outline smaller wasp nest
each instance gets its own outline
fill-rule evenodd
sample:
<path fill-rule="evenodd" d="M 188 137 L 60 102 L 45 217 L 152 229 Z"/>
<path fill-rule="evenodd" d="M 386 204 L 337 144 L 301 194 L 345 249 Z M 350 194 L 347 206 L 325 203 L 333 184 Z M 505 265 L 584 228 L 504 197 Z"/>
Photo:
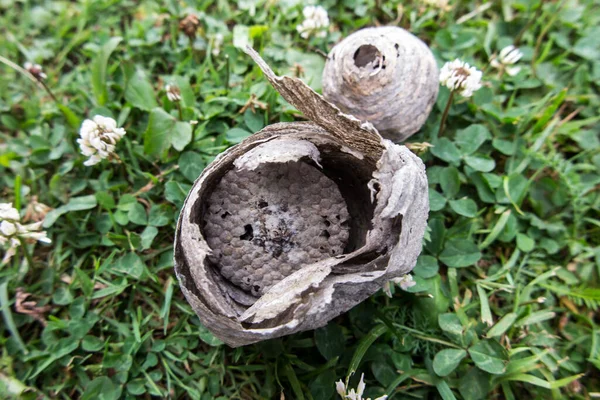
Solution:
<path fill-rule="evenodd" d="M 326 99 L 337 106 L 343 111 L 374 125 L 383 136 L 397 142 L 404 141 L 422 127 L 431 111 L 437 97 L 439 84 L 438 79 L 439 75 L 435 59 L 427 45 L 418 38 L 405 30 L 397 27 L 380 27 L 363 29 L 350 35 L 335 46 L 329 53 L 323 74 L 323 92 Z"/>
<path fill-rule="evenodd" d="M 261 296 L 272 286 L 302 267 L 342 253 L 349 237 L 349 214 L 344 200 L 336 184 L 315 166 L 302 162 L 291 161 L 281 164 L 265 163 L 252 170 L 231 170 L 224 175 L 209 198 L 205 224 L 206 240 L 213 252 L 210 258 L 226 279 L 254 296 Z"/>
<path fill-rule="evenodd" d="M 383 287 L 389 280 L 403 276 L 414 268 L 421 249 L 429 209 L 427 179 L 422 161 L 405 147 L 383 139 L 373 126 L 343 113 L 298 79 L 277 76 L 253 49 L 247 50 L 279 93 L 310 121 L 272 124 L 220 154 L 202 173 L 191 188 L 180 214 L 174 242 L 174 263 L 181 290 L 205 327 L 230 346 L 240 346 L 324 326 L 333 318 L 347 311 Z"/>

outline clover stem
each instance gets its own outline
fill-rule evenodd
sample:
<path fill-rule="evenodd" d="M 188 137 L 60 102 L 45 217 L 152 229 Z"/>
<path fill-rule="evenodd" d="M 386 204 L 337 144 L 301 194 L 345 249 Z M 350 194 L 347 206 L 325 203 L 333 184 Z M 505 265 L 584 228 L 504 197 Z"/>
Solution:
<path fill-rule="evenodd" d="M 180 101 L 177 101 L 177 105 L 179 118 L 180 121 L 183 121 L 182 114 L 182 110 L 181 106 Z"/>
<path fill-rule="evenodd" d="M 33 268 L 34 266 L 33 258 L 32 257 L 28 249 L 27 248 L 27 244 L 24 239 L 20 238 L 19 239 L 19 240 L 21 244 L 21 248 L 24 255 L 27 260 L 28 263 L 30 268 Z"/>
<path fill-rule="evenodd" d="M 170 35 L 171 45 L 172 49 L 177 47 L 178 27 L 178 22 L 176 17 L 172 16 L 170 27 Z"/>
<path fill-rule="evenodd" d="M 225 56 L 226 62 L 226 80 L 225 85 L 226 95 L 227 95 L 229 91 L 230 71 L 230 62 L 229 55 L 227 55 Z"/>
<path fill-rule="evenodd" d="M 22 183 L 22 176 L 18 174 L 15 178 L 14 183 L 14 207 L 18 210 L 22 209 L 21 208 L 22 195 L 21 191 Z"/>
<path fill-rule="evenodd" d="M 189 52 L 191 63 L 191 65 L 198 63 L 195 50 L 194 49 L 194 39 L 190 37 L 189 38 Z"/>
<path fill-rule="evenodd" d="M 454 95 L 454 91 L 451 91 L 445 108 L 443 112 L 442 118 L 440 124 L 438 134 L 438 138 L 442 135 L 444 127 L 449 111 Z"/>
<path fill-rule="evenodd" d="M 39 79 L 38 78 L 38 82 L 42 85 L 45 90 L 56 104 L 60 107 L 62 105 L 50 89 L 43 80 Z"/>

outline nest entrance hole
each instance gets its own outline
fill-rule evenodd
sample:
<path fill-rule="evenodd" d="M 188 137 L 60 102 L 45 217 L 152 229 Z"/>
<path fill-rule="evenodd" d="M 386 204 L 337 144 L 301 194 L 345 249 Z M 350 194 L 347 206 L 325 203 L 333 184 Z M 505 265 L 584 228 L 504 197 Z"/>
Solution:
<path fill-rule="evenodd" d="M 355 52 L 353 57 L 355 65 L 360 68 L 364 68 L 371 63 L 373 64 L 373 69 L 382 68 L 386 67 L 383 64 L 385 60 L 385 56 L 382 55 L 378 48 L 372 45 L 366 45 L 361 45 Z"/>

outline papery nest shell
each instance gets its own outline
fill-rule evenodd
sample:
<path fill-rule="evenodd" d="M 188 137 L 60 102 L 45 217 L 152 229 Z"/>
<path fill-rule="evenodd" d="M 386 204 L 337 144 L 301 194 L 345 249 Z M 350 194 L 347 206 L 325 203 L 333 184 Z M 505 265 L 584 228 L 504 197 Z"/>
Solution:
<path fill-rule="evenodd" d="M 437 98 L 439 87 L 439 73 L 435 58 L 427 45 L 417 37 L 404 29 L 392 26 L 362 29 L 350 35 L 334 46 L 328 55 L 322 78 L 323 92 L 325 99 L 339 107 L 343 112 L 348 113 L 363 121 L 367 121 L 373 124 L 383 136 L 397 142 L 403 141 L 420 129 L 426 121 Z"/>
<path fill-rule="evenodd" d="M 343 113 L 298 79 L 277 76 L 253 49 L 248 48 L 247 52 L 257 63 L 276 90 L 312 122 L 278 123 L 267 127 L 219 155 L 202 173 L 189 192 L 180 215 L 176 232 L 174 257 L 175 269 L 182 291 L 205 327 L 230 346 L 239 346 L 324 326 L 331 319 L 345 312 L 377 291 L 390 279 L 405 275 L 413 269 L 421 249 L 429 210 L 427 180 L 423 162 L 405 147 L 383 139 L 373 127 Z M 233 170 L 253 169 L 265 163 L 285 163 L 294 161 L 307 162 L 320 166 L 323 174 L 335 181 L 346 203 L 350 217 L 350 236 L 344 252 L 304 266 L 273 285 L 260 297 L 253 296 L 227 280 L 211 259 L 213 252 L 206 241 L 204 226 L 207 199 L 226 173 Z"/>

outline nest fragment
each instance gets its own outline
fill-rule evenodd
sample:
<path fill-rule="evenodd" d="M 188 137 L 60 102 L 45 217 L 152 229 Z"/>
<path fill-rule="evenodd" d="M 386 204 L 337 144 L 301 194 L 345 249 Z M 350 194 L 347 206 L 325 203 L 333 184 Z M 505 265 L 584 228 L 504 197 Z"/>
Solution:
<path fill-rule="evenodd" d="M 350 35 L 339 43 L 330 51 L 323 73 L 323 91 L 325 99 L 339 107 L 343 111 L 365 121 L 372 123 L 383 136 L 397 142 L 403 141 L 420 129 L 428 117 L 437 98 L 439 86 L 438 78 L 439 74 L 435 59 L 427 45 L 418 38 L 402 28 L 390 26 L 362 29 Z"/>
<path fill-rule="evenodd" d="M 428 213 L 427 181 L 423 163 L 405 147 L 384 140 L 372 126 L 342 113 L 298 79 L 276 76 L 254 50 L 248 49 L 249 53 L 261 68 L 268 79 L 287 101 L 304 113 L 312 122 L 281 123 L 268 126 L 220 155 L 206 168 L 190 190 L 180 215 L 175 240 L 175 269 L 182 291 L 204 325 L 228 345 L 237 346 L 324 326 L 327 322 L 370 296 L 390 279 L 404 275 L 413 269 L 420 251 Z"/>

